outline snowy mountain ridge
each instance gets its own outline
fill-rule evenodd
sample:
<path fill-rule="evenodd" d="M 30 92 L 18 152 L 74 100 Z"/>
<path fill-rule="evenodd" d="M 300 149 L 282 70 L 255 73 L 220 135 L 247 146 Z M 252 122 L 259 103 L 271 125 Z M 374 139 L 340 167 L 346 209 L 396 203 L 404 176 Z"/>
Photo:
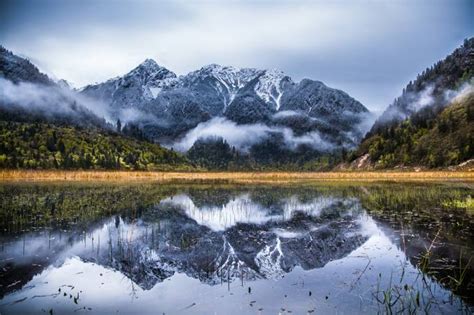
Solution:
<path fill-rule="evenodd" d="M 159 65 L 152 59 L 146 59 L 145 61 L 125 75 L 113 78 L 101 83 L 86 86 L 80 89 L 81 92 L 94 96 L 105 96 L 113 98 L 115 94 L 120 95 L 123 88 L 135 87 L 142 97 L 135 98 L 150 101 L 156 98 L 163 91 L 173 88 L 186 88 L 201 84 L 209 84 L 221 97 L 226 107 L 231 103 L 240 90 L 253 80 L 257 80 L 254 90 L 259 97 L 267 103 L 271 103 L 277 111 L 280 107 L 280 101 L 283 94 L 285 84 L 293 84 L 291 78 L 286 75 L 281 71 L 276 69 L 266 70 L 261 70 L 253 68 L 238 68 L 231 66 L 223 66 L 216 64 L 210 64 L 205 66 L 198 70 L 189 73 L 185 75 L 178 76 L 173 72 Z M 109 93 L 95 93 L 99 90 L 105 90 Z M 136 103 L 132 103 L 127 106 L 132 106 Z"/>
<path fill-rule="evenodd" d="M 158 65 L 153 59 L 147 59 L 123 77 L 117 77 L 110 79 L 105 82 L 94 85 L 89 85 L 80 89 L 80 93 L 97 98 L 108 103 L 112 106 L 122 108 L 133 107 L 137 107 L 141 104 L 152 100 L 159 94 L 162 89 L 174 86 L 177 82 L 177 75 L 165 68 Z"/>
<path fill-rule="evenodd" d="M 281 128 L 289 128 L 298 136 L 317 133 L 325 142 L 354 147 L 364 134 L 362 123 L 370 114 L 362 104 L 344 92 L 327 86 L 323 82 L 306 79 L 296 83 L 288 75 L 277 69 L 264 70 L 253 68 L 240 68 L 215 64 L 209 64 L 187 74 L 178 76 L 173 72 L 159 65 L 152 59 L 148 59 L 125 75 L 96 85 L 89 85 L 79 92 L 108 104 L 112 112 L 110 116 L 123 122 L 136 124 L 151 139 L 167 143 L 174 142 L 199 125 L 219 116 L 239 125 L 259 124 Z M 141 114 L 129 116 L 131 111 Z"/>

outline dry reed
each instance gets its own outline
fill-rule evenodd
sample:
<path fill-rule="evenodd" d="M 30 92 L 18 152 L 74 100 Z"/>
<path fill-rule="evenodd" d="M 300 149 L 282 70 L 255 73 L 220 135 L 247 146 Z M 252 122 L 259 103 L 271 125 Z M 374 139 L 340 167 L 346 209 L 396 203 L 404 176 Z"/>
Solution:
<path fill-rule="evenodd" d="M 262 182 L 285 181 L 289 182 L 294 181 L 317 180 L 322 181 L 329 180 L 364 181 L 385 181 L 389 180 L 398 181 L 442 181 L 446 180 L 457 181 L 474 181 L 474 172 L 448 171 L 424 171 L 416 172 L 382 171 L 312 172 L 156 172 L 134 171 L 85 171 L 33 170 L 0 170 L 0 181 L 135 181 L 139 180 L 168 181 L 176 180 L 181 181 L 210 180 L 225 180 L 239 182 Z"/>

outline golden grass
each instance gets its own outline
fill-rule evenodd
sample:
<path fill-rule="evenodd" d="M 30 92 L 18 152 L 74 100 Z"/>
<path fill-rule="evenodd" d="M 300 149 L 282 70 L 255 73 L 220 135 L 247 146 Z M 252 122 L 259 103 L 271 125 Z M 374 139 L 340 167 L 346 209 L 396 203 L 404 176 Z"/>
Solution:
<path fill-rule="evenodd" d="M 237 182 L 265 182 L 284 181 L 288 182 L 295 181 L 331 181 L 335 180 L 356 181 L 442 181 L 446 180 L 453 181 L 474 181 L 474 172 L 448 171 L 431 171 L 411 172 L 389 171 L 351 171 L 343 172 L 339 171 L 333 172 L 162 172 L 128 171 L 70 171 L 48 170 L 0 170 L 0 181 L 119 181 L 180 181 L 225 180 Z"/>

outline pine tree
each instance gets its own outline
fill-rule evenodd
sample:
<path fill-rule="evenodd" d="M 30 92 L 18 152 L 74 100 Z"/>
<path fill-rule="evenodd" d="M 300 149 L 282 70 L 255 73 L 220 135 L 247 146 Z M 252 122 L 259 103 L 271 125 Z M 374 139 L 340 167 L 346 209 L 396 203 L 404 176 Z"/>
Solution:
<path fill-rule="evenodd" d="M 117 122 L 116 126 L 118 134 L 119 133 L 120 133 L 122 129 L 122 125 L 120 119 L 118 119 Z"/>
<path fill-rule="evenodd" d="M 57 149 L 63 154 L 65 153 L 65 146 L 63 141 L 61 140 L 59 140 L 57 145 Z"/>

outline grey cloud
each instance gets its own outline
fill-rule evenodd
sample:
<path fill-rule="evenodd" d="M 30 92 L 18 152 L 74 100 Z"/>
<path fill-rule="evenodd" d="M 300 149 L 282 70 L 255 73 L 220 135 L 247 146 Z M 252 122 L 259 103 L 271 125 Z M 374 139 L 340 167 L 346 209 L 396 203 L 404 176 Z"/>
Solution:
<path fill-rule="evenodd" d="M 49 73 L 73 82 L 77 86 L 98 82 L 125 73 L 146 58 L 153 58 L 166 67 L 180 74 L 184 74 L 204 64 L 215 63 L 235 65 L 240 67 L 279 68 L 297 80 L 307 77 L 344 90 L 361 101 L 372 111 L 381 111 L 401 92 L 401 88 L 425 68 L 444 57 L 474 31 L 472 16 L 474 2 L 469 0 L 439 1 L 306 1 L 161 1 L 44 1 L 4 0 L 0 9 L 0 42 L 15 52 L 34 57 Z"/>

